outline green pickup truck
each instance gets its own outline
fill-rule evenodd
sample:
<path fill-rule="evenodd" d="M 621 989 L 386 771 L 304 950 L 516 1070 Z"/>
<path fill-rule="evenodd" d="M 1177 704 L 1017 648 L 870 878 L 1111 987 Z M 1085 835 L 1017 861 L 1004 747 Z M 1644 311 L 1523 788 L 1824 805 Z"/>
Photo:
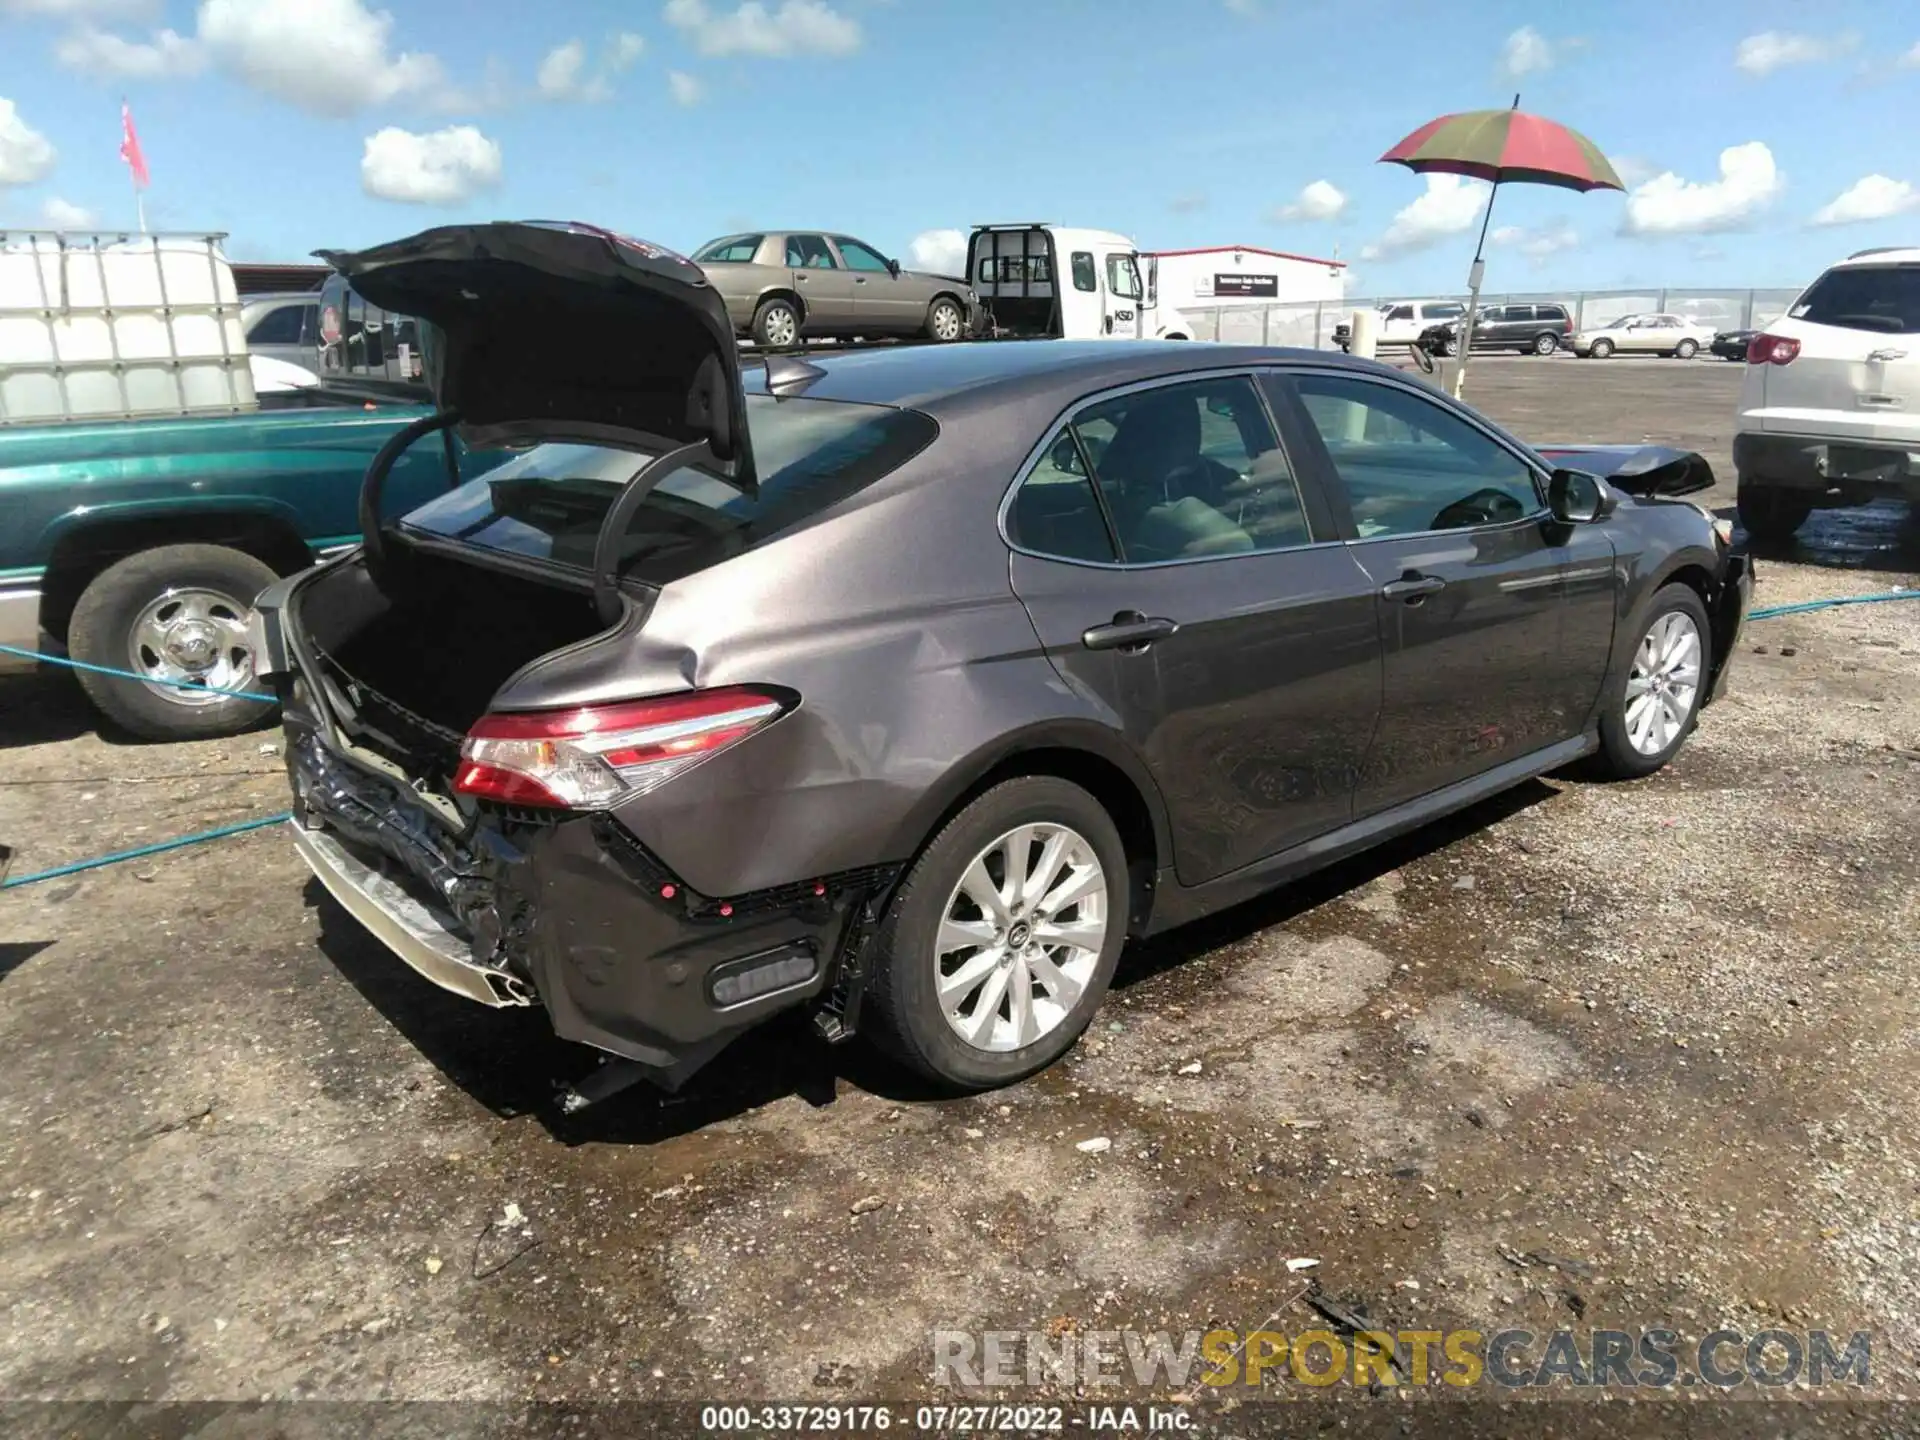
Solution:
<path fill-rule="evenodd" d="M 162 237 L 142 250 L 44 233 L 0 236 L 0 311 L 14 317 L 12 334 L 49 337 L 0 355 L 0 645 L 151 677 L 152 683 L 80 670 L 79 682 L 98 710 L 141 737 L 168 740 L 232 734 L 264 721 L 272 705 L 210 692 L 255 688 L 247 638 L 252 599 L 266 586 L 359 539 L 358 500 L 362 477 L 377 450 L 404 426 L 425 415 L 407 321 L 365 306 L 334 276 L 321 298 L 329 314 L 353 334 L 321 366 L 327 383 L 292 396 L 259 397 L 232 381 L 249 364 L 243 339 L 187 329 L 197 310 L 182 300 L 180 274 L 215 277 L 197 316 L 211 324 L 238 313 L 223 260 L 203 236 L 172 246 Z M 176 339 L 145 368 L 123 343 L 91 361 L 73 356 L 73 336 L 97 313 L 128 321 L 140 309 L 123 298 L 88 311 L 84 286 L 110 292 L 157 271 L 174 280 L 166 311 Z M 441 445 L 419 445 L 400 457 L 387 483 L 381 509 L 390 515 L 411 509 L 455 483 Z M 462 479 L 484 472 L 506 456 L 456 452 Z M 179 356 L 183 339 L 211 346 L 196 382 Z M 78 416 L 103 384 L 122 415 Z M 34 661 L 0 651 L 0 672 L 33 667 Z M 172 416 L 151 419 L 169 394 L 179 401 Z M 205 378 L 228 387 L 207 401 Z"/>
<path fill-rule="evenodd" d="M 361 478 L 375 452 L 400 428 L 429 411 L 417 405 L 352 406 L 274 410 L 222 417 L 0 427 L 0 643 L 213 690 L 247 690 L 254 680 L 245 634 L 252 598 L 270 583 L 359 538 L 356 508 Z M 129 730 L 152 739 L 198 738 L 238 732 L 264 720 L 271 706 L 172 685 L 147 684 L 81 670 L 79 681 L 97 708 Z M 382 508 L 398 514 L 449 488 L 450 478 L 439 446 L 416 446 L 395 464 Z M 502 457 L 465 457 L 467 479 Z M 1 653 L 0 663 L 31 664 Z"/>

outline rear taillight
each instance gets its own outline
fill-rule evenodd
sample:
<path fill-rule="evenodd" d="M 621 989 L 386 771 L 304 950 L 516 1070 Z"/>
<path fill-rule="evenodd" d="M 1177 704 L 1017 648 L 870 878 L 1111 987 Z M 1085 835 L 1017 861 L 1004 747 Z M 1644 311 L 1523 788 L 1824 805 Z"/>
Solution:
<path fill-rule="evenodd" d="M 744 687 L 685 692 L 651 699 L 550 711 L 494 713 L 481 717 L 464 740 L 454 788 L 461 793 L 509 804 L 592 810 L 652 790 L 685 769 L 740 742 L 777 718 L 787 706 L 780 697 Z"/>
<path fill-rule="evenodd" d="M 1785 365 L 1791 363 L 1799 354 L 1801 347 L 1799 339 L 1762 333 L 1754 336 L 1750 341 L 1746 359 L 1748 364 L 1764 364 Z"/>

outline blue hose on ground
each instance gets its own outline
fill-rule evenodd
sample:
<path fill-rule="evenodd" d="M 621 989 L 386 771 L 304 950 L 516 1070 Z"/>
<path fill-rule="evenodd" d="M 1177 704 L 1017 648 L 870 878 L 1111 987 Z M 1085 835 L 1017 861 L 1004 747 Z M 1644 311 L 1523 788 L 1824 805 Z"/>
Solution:
<path fill-rule="evenodd" d="M 125 670 L 77 661 L 69 658 L 54 656 L 0 643 L 0 653 L 79 670 L 133 680 L 143 683 L 274 704 L 278 704 L 278 696 L 262 692 L 220 689 L 191 682 L 160 679 Z"/>
<path fill-rule="evenodd" d="M 291 819 L 290 813 L 283 812 L 276 815 L 238 822 L 206 831 L 57 867 L 0 882 L 0 889 L 11 889 L 165 852 L 274 825 Z"/>
<path fill-rule="evenodd" d="M 1757 620 L 1842 606 L 1893 601 L 1920 599 L 1920 589 L 1916 589 L 1857 596 L 1823 599 L 1780 605 L 1751 610 L 1748 615 L 1748 620 Z"/>

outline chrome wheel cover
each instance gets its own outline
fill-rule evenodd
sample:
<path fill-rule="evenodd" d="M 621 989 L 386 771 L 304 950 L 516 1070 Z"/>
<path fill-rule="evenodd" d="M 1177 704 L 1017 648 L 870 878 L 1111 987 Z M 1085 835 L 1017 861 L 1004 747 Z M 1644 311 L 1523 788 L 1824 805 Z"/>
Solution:
<path fill-rule="evenodd" d="M 797 336 L 797 317 L 791 309 L 783 305 L 769 309 L 765 318 L 765 328 L 769 344 L 780 346 L 793 344 Z"/>
<path fill-rule="evenodd" d="M 1011 829 L 984 848 L 967 866 L 944 907 L 933 959 L 937 1000 L 948 1025 L 970 1047 L 989 1052 L 1011 1052 L 1028 1046 L 1059 1027 L 1084 995 L 1098 965 L 1112 919 L 1108 878 L 1091 843 L 1071 828 L 1054 824 L 1031 824 Z"/>
<path fill-rule="evenodd" d="M 942 302 L 935 305 L 933 312 L 932 327 L 935 338 L 946 341 L 957 339 L 961 331 L 961 318 L 958 308 L 949 303 Z"/>
<path fill-rule="evenodd" d="M 1703 648 L 1700 632 L 1694 619 L 1683 611 L 1671 611 L 1655 619 L 1637 649 L 1626 686 L 1624 720 L 1627 736 L 1634 749 L 1645 756 L 1657 755 L 1669 748 L 1683 731 L 1694 710 L 1699 693 Z"/>
<path fill-rule="evenodd" d="M 192 709 L 226 703 L 231 698 L 215 691 L 251 688 L 255 666 L 246 638 L 251 607 L 222 592 L 199 587 L 171 588 L 149 603 L 136 615 L 128 634 L 129 669 L 151 681 L 148 688 L 172 702 Z"/>

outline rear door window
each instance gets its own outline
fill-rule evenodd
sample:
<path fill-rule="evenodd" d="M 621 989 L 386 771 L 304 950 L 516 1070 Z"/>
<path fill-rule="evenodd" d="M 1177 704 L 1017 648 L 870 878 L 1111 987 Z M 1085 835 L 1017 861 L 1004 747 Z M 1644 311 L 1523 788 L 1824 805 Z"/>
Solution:
<path fill-rule="evenodd" d="M 661 586 L 756 547 L 806 522 L 899 467 L 933 440 L 939 428 L 928 415 L 912 410 L 820 400 L 749 395 L 746 415 L 759 478 L 759 494 L 747 496 L 712 473 L 688 468 L 670 474 L 639 505 L 620 549 L 622 577 Z M 556 443 L 540 445 L 406 515 L 403 527 L 478 547 L 583 570 L 589 568 L 599 528 L 621 487 L 650 458 L 643 452 L 611 447 Z"/>
<path fill-rule="evenodd" d="M 249 345 L 297 345 L 300 341 L 303 307 L 296 305 L 285 305 L 270 311 L 257 322 L 246 337 Z"/>
<path fill-rule="evenodd" d="M 1826 272 L 1788 312 L 1792 318 L 1829 326 L 1872 333 L 1920 334 L 1920 264 L 1844 266 Z"/>
<path fill-rule="evenodd" d="M 1062 427 L 1051 440 L 1021 486 L 1007 515 L 1009 539 L 1020 548 L 1046 557 L 1111 564 L 1118 558 L 1108 523 L 1087 470 L 1085 458 L 1070 427 Z"/>
<path fill-rule="evenodd" d="M 786 245 L 786 262 L 790 267 L 798 268 L 832 270 L 839 267 L 822 235 L 800 234 L 789 236 Z"/>

